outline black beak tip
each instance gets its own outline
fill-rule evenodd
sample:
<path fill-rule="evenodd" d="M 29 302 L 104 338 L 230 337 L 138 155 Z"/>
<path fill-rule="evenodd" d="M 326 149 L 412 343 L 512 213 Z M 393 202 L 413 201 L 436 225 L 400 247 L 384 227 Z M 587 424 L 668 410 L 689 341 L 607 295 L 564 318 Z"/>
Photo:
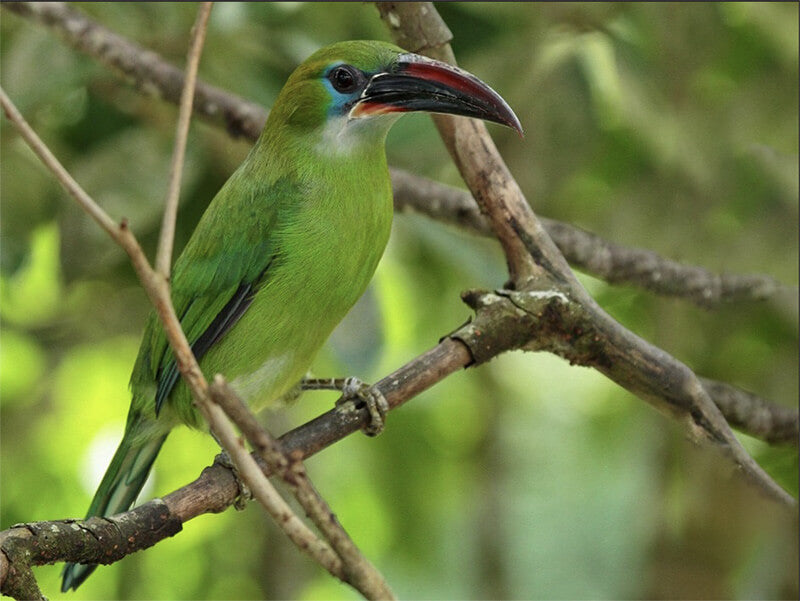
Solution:
<path fill-rule="evenodd" d="M 524 139 L 525 135 L 521 124 L 519 120 L 513 112 L 512 113 L 513 120 L 508 123 L 508 126 L 515 130 L 519 134 L 520 139 Z"/>
<path fill-rule="evenodd" d="M 522 140 L 524 137 L 524 132 L 520 120 L 505 100 L 487 86 L 487 88 L 495 98 L 494 107 L 490 112 L 494 114 L 488 119 L 506 126 L 516 131 Z"/>
<path fill-rule="evenodd" d="M 524 140 L 524 131 L 518 118 L 511 108 L 505 102 L 505 101 L 498 97 L 502 105 L 494 109 L 486 114 L 485 119 L 505 126 L 516 131 L 520 138 Z"/>

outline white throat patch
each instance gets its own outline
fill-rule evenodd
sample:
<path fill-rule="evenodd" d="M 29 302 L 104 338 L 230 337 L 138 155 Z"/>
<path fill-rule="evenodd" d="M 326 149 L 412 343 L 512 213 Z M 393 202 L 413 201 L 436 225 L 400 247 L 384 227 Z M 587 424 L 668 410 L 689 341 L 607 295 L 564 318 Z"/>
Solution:
<path fill-rule="evenodd" d="M 341 156 L 348 156 L 362 144 L 374 142 L 376 136 L 384 136 L 393 123 L 403 113 L 388 113 L 363 117 L 352 117 L 348 115 L 329 118 L 321 133 L 317 151 L 322 154 Z"/>

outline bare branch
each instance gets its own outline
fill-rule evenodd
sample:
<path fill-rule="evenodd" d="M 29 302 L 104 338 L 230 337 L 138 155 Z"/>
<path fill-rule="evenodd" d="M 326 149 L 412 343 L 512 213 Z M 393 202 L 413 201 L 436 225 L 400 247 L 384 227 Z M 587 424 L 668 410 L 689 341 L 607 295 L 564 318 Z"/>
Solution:
<path fill-rule="evenodd" d="M 127 540 L 132 536 L 134 525 L 146 522 L 145 513 L 161 517 L 150 529 L 151 535 L 140 531 L 130 542 L 129 552 L 143 549 L 179 531 L 182 523 L 207 513 L 219 513 L 234 503 L 239 491 L 232 470 L 216 462 L 205 469 L 196 480 L 163 497 L 149 502 L 114 518 L 121 537 Z M 98 548 L 86 555 L 77 555 L 88 545 L 97 540 L 85 521 L 69 521 L 65 523 L 79 525 L 48 538 L 46 544 L 40 539 L 34 544 L 26 539 L 32 527 L 52 533 L 52 524 L 61 524 L 65 521 L 49 522 L 12 528 L 0 534 L 0 549 L 12 559 L 12 567 L 18 571 L 30 565 L 39 565 L 61 561 L 73 561 L 81 557 L 89 563 L 104 563 L 107 550 Z M 447 338 L 435 347 L 384 378 L 375 385 L 384 395 L 392 408 L 397 407 L 453 372 L 471 364 L 473 359 L 465 344 L 457 339 Z M 283 435 L 279 441 L 285 455 L 305 459 L 361 428 L 369 420 L 366 409 L 348 411 L 339 406 Z M 488 321 L 493 318 L 486 312 L 480 312 L 478 325 L 483 328 L 483 347 L 471 340 L 477 356 L 482 359 L 490 353 L 498 337 L 496 332 L 509 326 L 500 313 L 493 324 Z M 12 577 L 0 560 L 0 589 L 5 594 L 11 594 L 9 587 Z M 21 548 L 9 554 L 8 546 L 13 539 Z M 475 337 L 463 328 L 455 336 Z M 265 474 L 271 474 L 269 467 L 262 463 L 261 467 Z"/>
<path fill-rule="evenodd" d="M 2 8 L 42 24 L 54 30 L 66 43 L 94 58 L 132 84 L 136 89 L 146 95 L 159 97 L 174 104 L 179 104 L 184 82 L 184 73 L 155 53 L 109 30 L 63 2 L 16 2 L 2 4 Z M 233 137 L 245 136 L 253 140 L 258 137 L 266 119 L 266 111 L 258 105 L 234 98 L 219 88 L 198 81 L 196 88 L 193 108 L 196 114 L 201 115 L 215 124 L 224 126 Z"/>
<path fill-rule="evenodd" d="M 751 393 L 734 387 L 726 383 L 716 381 L 706 378 L 700 378 L 703 386 L 732 426 L 750 435 L 770 443 L 798 446 L 800 434 L 800 416 L 797 409 L 771 403 Z"/>
<path fill-rule="evenodd" d="M 346 580 L 342 561 L 327 543 L 321 540 L 296 515 L 270 483 L 267 490 L 257 498 L 263 500 L 262 505 L 297 547 L 307 553 L 339 580 Z M 217 375 L 209 390 L 212 401 L 219 405 L 242 432 L 262 459 L 266 459 L 267 467 L 264 474 L 276 474 L 283 477 L 282 469 L 288 465 L 288 459 L 282 462 L 278 460 L 270 461 L 260 453 L 263 441 L 268 435 L 257 422 L 249 410 L 227 385 L 222 377 Z"/>
<path fill-rule="evenodd" d="M 759 274 L 717 274 L 700 267 L 677 263 L 648 250 L 629 248 L 604 240 L 598 236 L 566 223 L 540 218 L 547 232 L 570 263 L 579 269 L 611 283 L 633 285 L 661 295 L 683 298 L 703 307 L 712 308 L 721 303 L 762 300 L 780 297 L 790 298 L 793 306 L 797 306 L 797 287 L 785 285 L 770 276 Z M 142 94 L 159 97 L 175 104 L 179 102 L 184 73 L 156 54 L 107 29 L 62 2 L 16 2 L 2 4 L 2 8 L 43 24 L 54 30 L 71 46 L 91 56 L 125 78 Z M 398 169 L 391 169 L 396 208 L 400 211 L 411 209 L 434 219 L 490 236 L 492 231 L 469 193 Z M 203 82 L 198 82 L 193 107 L 195 114 L 212 124 L 226 128 L 232 137 L 244 137 L 253 141 L 257 139 L 266 120 L 267 112 L 263 107 Z M 430 44 L 431 32 L 426 38 Z"/>
<path fill-rule="evenodd" d="M 627 247 L 605 240 L 599 236 L 573 225 L 540 216 L 542 224 L 550 237 L 573 267 L 613 284 L 632 285 L 660 295 L 684 299 L 704 308 L 715 308 L 722 304 L 738 302 L 761 301 L 784 296 L 797 306 L 797 287 L 786 286 L 774 278 L 761 274 L 718 274 L 701 267 L 676 262 L 647 249 Z M 396 210 L 416 212 L 480 235 L 491 236 L 491 229 L 469 192 L 392 168 L 391 172 Z"/>
<path fill-rule="evenodd" d="M 447 337 L 436 346 L 380 380 L 372 386 L 382 393 L 390 408 L 394 409 L 459 369 L 465 368 L 473 363 L 473 359 L 468 349 L 461 341 Z M 368 420 L 367 409 L 353 410 L 347 405 L 334 409 L 287 433 L 279 439 L 286 453 L 300 451 L 302 460 L 366 425 Z"/>
<path fill-rule="evenodd" d="M 197 18 L 192 30 L 192 36 L 187 58 L 187 66 L 184 84 L 180 100 L 174 147 L 171 161 L 168 190 L 155 265 L 155 269 L 168 280 L 170 273 L 182 173 L 196 84 L 197 74 L 209 18 L 213 2 L 203 2 L 199 8 Z"/>
<path fill-rule="evenodd" d="M 236 454 L 232 457 L 239 477 L 245 482 L 253 496 L 259 503 L 274 519 L 276 524 L 299 549 L 307 553 L 334 576 L 342 580 L 346 580 L 341 561 L 328 545 L 317 537 L 282 498 L 251 455 L 245 449 L 241 441 L 236 438 Z M 219 419 L 229 425 L 228 417 L 218 404 L 213 404 L 214 411 L 219 413 Z M 225 450 L 231 453 L 226 445 Z"/>
<path fill-rule="evenodd" d="M 109 564 L 117 561 L 135 551 L 147 548 L 159 541 L 176 534 L 182 530 L 182 522 L 168 511 L 163 501 L 156 499 L 127 512 L 111 517 L 95 517 L 84 520 L 60 520 L 17 525 L 0 533 L 0 547 L 11 559 L 13 568 L 19 571 L 33 565 L 41 565 L 66 560 L 81 562 Z M 4 573 L 0 570 L 0 590 L 5 594 L 21 598 L 12 592 L 10 583 L 3 579 Z"/>

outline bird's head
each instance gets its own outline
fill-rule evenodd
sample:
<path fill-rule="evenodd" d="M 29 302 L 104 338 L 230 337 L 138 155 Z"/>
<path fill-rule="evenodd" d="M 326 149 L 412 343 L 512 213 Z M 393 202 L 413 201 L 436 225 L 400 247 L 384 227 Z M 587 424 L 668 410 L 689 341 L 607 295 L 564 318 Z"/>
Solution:
<path fill-rule="evenodd" d="M 464 70 L 408 52 L 388 43 L 373 41 L 351 41 L 337 43 L 317 51 L 294 71 L 274 104 L 272 117 L 296 131 L 307 133 L 316 132 L 325 137 L 326 142 L 348 147 L 354 139 L 370 139 L 382 141 L 394 120 L 403 113 L 421 111 L 467 116 L 503 124 L 523 133 L 519 121 L 507 103 L 490 87 Z"/>

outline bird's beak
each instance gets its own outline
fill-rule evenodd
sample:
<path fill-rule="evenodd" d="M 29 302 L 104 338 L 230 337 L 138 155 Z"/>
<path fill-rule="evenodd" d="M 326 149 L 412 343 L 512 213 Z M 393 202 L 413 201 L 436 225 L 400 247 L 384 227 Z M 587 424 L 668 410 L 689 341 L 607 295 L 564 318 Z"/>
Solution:
<path fill-rule="evenodd" d="M 386 71 L 377 73 L 371 77 L 360 98 L 350 112 L 350 116 L 356 118 L 395 112 L 423 111 L 472 117 L 494 122 L 513 128 L 522 136 L 521 124 L 512 110 L 499 94 L 470 73 L 448 64 L 409 53 L 400 55 L 393 65 Z"/>

